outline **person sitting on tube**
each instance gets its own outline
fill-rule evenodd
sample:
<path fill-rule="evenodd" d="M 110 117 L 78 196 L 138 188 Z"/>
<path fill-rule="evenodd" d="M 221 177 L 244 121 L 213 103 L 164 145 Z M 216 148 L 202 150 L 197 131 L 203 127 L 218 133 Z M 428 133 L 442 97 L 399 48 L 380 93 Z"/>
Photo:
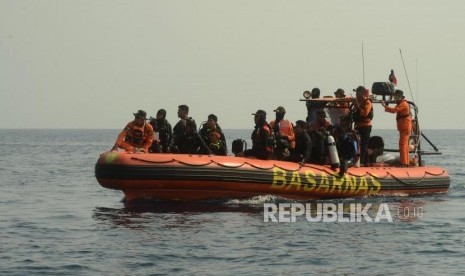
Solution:
<path fill-rule="evenodd" d="M 154 132 L 158 134 L 159 140 L 154 140 L 150 149 L 150 152 L 162 153 L 166 153 L 170 152 L 170 146 L 172 142 L 173 133 L 171 125 L 166 118 L 166 109 L 159 109 L 157 113 L 155 118 L 150 118 L 150 124 L 153 128 Z"/>
<path fill-rule="evenodd" d="M 133 121 L 129 122 L 119 135 L 117 141 L 111 150 L 116 150 L 119 148 L 125 149 L 126 151 L 133 152 L 142 152 L 149 153 L 149 147 L 152 145 L 154 134 L 152 126 L 146 122 L 146 112 L 142 110 L 138 110 L 138 112 L 132 114 L 136 117 Z"/>
<path fill-rule="evenodd" d="M 295 147 L 294 151 L 290 153 L 289 161 L 303 163 L 310 163 L 311 159 L 312 149 L 312 141 L 306 129 L 308 124 L 302 120 L 297 120 L 295 126 L 294 130 L 295 136 Z"/>
<path fill-rule="evenodd" d="M 273 135 L 271 127 L 268 124 L 266 120 L 266 112 L 263 110 L 259 110 L 255 113 L 253 113 L 254 117 L 255 124 L 255 128 L 251 135 L 252 143 L 252 148 L 236 154 L 236 156 L 247 157 L 252 157 L 265 160 L 271 159 L 273 152 L 274 147 L 273 140 Z"/>
<path fill-rule="evenodd" d="M 288 158 L 290 154 L 295 148 L 295 138 L 294 129 L 292 123 L 288 120 L 284 118 L 286 111 L 284 107 L 278 106 L 274 111 L 276 114 L 276 119 L 270 122 L 270 126 L 272 129 L 276 138 L 276 147 L 274 151 L 275 157 L 279 160 L 284 160 Z"/>
<path fill-rule="evenodd" d="M 185 143 L 183 147 L 182 148 L 182 153 L 189 154 L 212 154 L 211 150 L 210 150 L 205 142 L 197 131 L 197 126 L 196 122 L 192 119 L 187 119 L 186 122 L 186 127 L 184 135 L 185 137 Z"/>
<path fill-rule="evenodd" d="M 224 141 L 222 139 L 220 131 L 214 129 L 210 131 L 208 135 L 209 137 L 208 142 L 208 146 L 212 154 L 226 156 L 227 154 L 226 147 Z"/>
<path fill-rule="evenodd" d="M 209 143 L 210 139 L 210 134 L 213 130 L 214 131 L 218 132 L 220 135 L 220 139 L 224 145 L 225 146 L 223 146 L 227 154 L 227 145 L 225 136 L 221 128 L 218 123 L 218 119 L 216 115 L 214 114 L 209 114 L 207 120 L 202 126 L 199 132 L 202 138 L 205 143 Z"/>
<path fill-rule="evenodd" d="M 187 139 L 186 135 L 187 121 L 190 120 L 194 120 L 189 116 L 189 107 L 183 104 L 178 106 L 177 114 L 179 119 L 178 123 L 173 127 L 173 136 L 172 143 L 170 146 L 172 153 L 187 153 L 188 149 Z"/>

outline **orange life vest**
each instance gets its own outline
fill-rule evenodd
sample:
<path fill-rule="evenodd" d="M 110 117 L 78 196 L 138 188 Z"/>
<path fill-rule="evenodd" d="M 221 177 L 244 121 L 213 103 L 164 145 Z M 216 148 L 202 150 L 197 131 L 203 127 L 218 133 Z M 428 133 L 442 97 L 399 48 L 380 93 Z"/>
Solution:
<path fill-rule="evenodd" d="M 295 148 L 295 136 L 292 123 L 291 123 L 287 120 L 284 119 L 279 122 L 279 134 L 282 136 L 286 136 L 289 142 L 289 146 L 291 149 Z M 274 129 L 275 125 L 275 121 L 271 121 L 270 124 L 271 129 Z"/>
<path fill-rule="evenodd" d="M 129 151 L 134 147 L 140 148 L 144 148 L 148 153 L 148 149 L 151 145 L 154 137 L 153 129 L 151 125 L 146 123 L 142 126 L 137 126 L 133 121 L 128 123 L 118 137 L 117 145 L 122 148 Z"/>
<path fill-rule="evenodd" d="M 271 152 L 272 154 L 274 147 L 274 135 L 273 135 L 271 127 L 267 124 L 253 131 L 251 139 L 252 138 L 253 145 L 254 145 L 259 148 L 264 148 L 267 152 Z M 264 131 L 268 134 L 268 138 L 265 145 L 262 144 L 262 139 L 263 131 Z"/>
<path fill-rule="evenodd" d="M 404 119 L 404 118 L 408 118 L 411 116 L 410 112 L 410 108 L 408 102 L 404 99 L 402 99 L 399 104 L 397 104 L 398 111 L 396 116 L 396 120 L 398 121 Z"/>
<path fill-rule="evenodd" d="M 372 103 L 369 99 L 365 99 L 361 105 L 360 109 L 356 111 L 356 114 L 354 114 L 354 119 L 356 129 L 358 127 L 370 126 L 373 124 L 371 123 L 373 116 L 373 108 Z"/>

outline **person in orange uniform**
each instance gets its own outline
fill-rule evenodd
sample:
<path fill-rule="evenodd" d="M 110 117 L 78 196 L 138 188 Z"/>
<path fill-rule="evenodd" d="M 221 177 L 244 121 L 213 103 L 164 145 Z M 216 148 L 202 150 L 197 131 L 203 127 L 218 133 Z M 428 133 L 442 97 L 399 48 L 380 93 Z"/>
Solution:
<path fill-rule="evenodd" d="M 124 149 L 129 152 L 142 152 L 149 153 L 149 148 L 152 144 L 154 136 L 153 128 L 150 124 L 146 122 L 146 112 L 139 109 L 137 113 L 133 113 L 135 117 L 134 121 L 129 122 L 123 130 L 119 135 L 117 141 L 112 149 L 112 150 L 116 150 L 120 148 Z"/>
<path fill-rule="evenodd" d="M 356 101 L 354 106 L 353 119 L 355 124 L 354 128 L 357 130 L 360 135 L 361 140 L 360 145 L 360 163 L 365 164 L 367 157 L 368 145 L 370 138 L 372 128 L 373 110 L 372 102 L 369 98 L 369 91 L 363 86 L 359 86 L 354 90 L 356 93 Z"/>
<path fill-rule="evenodd" d="M 386 112 L 395 113 L 397 114 L 396 118 L 397 124 L 397 128 L 399 132 L 399 146 L 400 158 L 401 166 L 409 167 L 409 140 L 412 128 L 412 119 L 410 113 L 410 109 L 409 105 L 407 101 L 403 95 L 403 91 L 397 89 L 394 94 L 394 99 L 396 102 L 396 107 L 388 107 L 384 101 L 381 102 Z"/>
<path fill-rule="evenodd" d="M 274 111 L 276 114 L 276 119 L 270 122 L 270 126 L 274 132 L 276 139 L 276 144 L 275 155 L 278 160 L 284 160 L 289 156 L 291 151 L 295 148 L 295 137 L 293 124 L 284 118 L 286 111 L 284 107 L 278 106 Z"/>

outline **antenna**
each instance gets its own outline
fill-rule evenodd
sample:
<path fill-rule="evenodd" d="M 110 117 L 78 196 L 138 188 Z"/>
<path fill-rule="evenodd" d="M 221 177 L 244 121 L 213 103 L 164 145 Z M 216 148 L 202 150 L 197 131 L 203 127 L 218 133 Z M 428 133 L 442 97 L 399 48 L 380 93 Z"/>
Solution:
<path fill-rule="evenodd" d="M 414 99 L 411 87 L 408 76 L 404 61 L 401 49 L 399 49 L 400 55 L 402 60 L 403 66 L 405 72 L 408 85 L 411 96 L 413 102 L 415 102 Z"/>
<path fill-rule="evenodd" d="M 418 70 L 418 60 L 416 60 L 416 90 L 417 102 L 419 106 L 419 85 Z"/>
<path fill-rule="evenodd" d="M 363 81 L 364 87 L 366 86 L 365 81 L 365 69 L 364 54 L 364 46 L 362 41 L 362 67 Z"/>

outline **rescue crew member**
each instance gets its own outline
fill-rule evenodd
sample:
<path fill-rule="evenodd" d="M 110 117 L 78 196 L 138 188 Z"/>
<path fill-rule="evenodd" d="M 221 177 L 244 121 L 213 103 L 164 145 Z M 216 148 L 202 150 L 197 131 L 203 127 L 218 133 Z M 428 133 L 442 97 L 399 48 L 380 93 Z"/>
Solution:
<path fill-rule="evenodd" d="M 316 120 L 311 126 L 313 130 L 322 132 L 329 131 L 331 130 L 333 126 L 330 123 L 326 118 L 326 114 L 325 110 L 318 110 L 316 113 Z"/>
<path fill-rule="evenodd" d="M 319 88 L 316 87 L 312 89 L 311 94 L 311 99 L 313 99 L 306 102 L 308 115 L 307 113 L 307 122 L 310 121 L 313 123 L 317 120 L 316 112 L 319 110 L 322 110 L 327 103 L 328 102 L 315 100 L 320 97 L 320 93 L 321 93 Z"/>
<path fill-rule="evenodd" d="M 345 91 L 342 89 L 340 88 L 338 89 L 334 92 L 335 96 L 335 98 L 345 98 Z"/>
<path fill-rule="evenodd" d="M 336 146 L 338 154 L 340 161 L 340 175 L 342 176 L 346 172 L 348 167 L 354 166 L 357 153 L 357 142 L 349 136 L 347 134 L 345 130 L 340 126 L 337 126 L 334 131 L 334 137 L 336 142 Z"/>
<path fill-rule="evenodd" d="M 150 149 L 150 152 L 162 153 L 166 153 L 170 152 L 170 146 L 172 142 L 173 134 L 171 124 L 167 121 L 166 116 L 166 109 L 159 109 L 156 115 L 156 118 L 150 118 L 150 125 L 152 126 L 155 133 L 158 133 L 158 139 L 154 139 L 154 140 Z"/>
<path fill-rule="evenodd" d="M 173 138 L 172 142 L 171 151 L 174 153 L 184 153 L 186 146 L 187 148 L 186 135 L 185 137 L 186 129 L 186 123 L 188 119 L 193 119 L 188 116 L 189 111 L 189 107 L 186 105 L 179 105 L 178 108 L 177 114 L 180 119 L 173 129 Z"/>
<path fill-rule="evenodd" d="M 396 102 L 396 107 L 388 107 L 384 101 L 382 101 L 382 104 L 386 112 L 397 113 L 396 118 L 397 124 L 397 128 L 399 132 L 399 146 L 400 158 L 401 166 L 409 167 L 409 140 L 412 128 L 412 121 L 409 104 L 403 95 L 403 91 L 397 89 L 394 94 L 394 99 Z"/>
<path fill-rule="evenodd" d="M 311 159 L 312 149 L 312 141 L 307 131 L 307 123 L 302 120 L 297 120 L 295 126 L 295 149 L 291 153 L 289 160 L 293 162 L 310 163 Z"/>
<path fill-rule="evenodd" d="M 270 122 L 270 126 L 274 133 L 276 140 L 276 147 L 274 152 L 277 159 L 282 161 L 288 157 L 295 147 L 295 137 L 293 125 L 288 120 L 284 118 L 286 111 L 284 107 L 278 106 L 274 111 L 276 114 L 276 119 Z"/>
<path fill-rule="evenodd" d="M 263 110 L 258 110 L 257 112 L 252 114 L 254 117 L 255 124 L 255 128 L 251 135 L 252 143 L 252 148 L 236 154 L 236 156 L 253 157 L 266 160 L 271 159 L 273 152 L 274 146 L 272 129 L 266 121 L 266 112 Z"/>
<path fill-rule="evenodd" d="M 311 138 L 312 144 L 312 149 L 311 154 L 310 163 L 322 165 L 327 164 L 329 161 L 327 151 L 325 144 L 327 133 L 329 131 L 333 128 L 326 119 L 326 114 L 324 110 L 318 110 L 317 114 L 317 119 L 315 122 L 307 121 L 307 132 Z"/>
<path fill-rule="evenodd" d="M 136 117 L 133 121 L 129 122 L 119 135 L 115 144 L 111 150 L 116 150 L 119 148 L 125 149 L 126 151 L 133 152 L 142 152 L 149 153 L 149 148 L 152 144 L 154 134 L 152 126 L 146 122 L 146 112 L 142 110 L 138 110 L 138 112 L 132 114 Z"/>
<path fill-rule="evenodd" d="M 187 154 L 212 154 L 212 153 L 206 144 L 202 139 L 197 131 L 197 127 L 196 122 L 191 118 L 186 119 L 186 127 L 184 135 L 185 139 L 185 143 L 180 148 L 180 153 Z"/>
<path fill-rule="evenodd" d="M 370 138 L 372 128 L 373 110 L 372 102 L 369 98 L 369 91 L 363 86 L 359 86 L 354 90 L 356 93 L 356 101 L 354 105 L 353 119 L 355 124 L 355 130 L 357 130 L 361 138 L 360 153 L 360 163 L 364 165 L 367 160 L 368 145 Z"/>
<path fill-rule="evenodd" d="M 226 156 L 227 155 L 226 146 L 224 142 L 221 138 L 221 133 L 217 130 L 215 129 L 211 131 L 210 130 L 209 135 L 208 146 L 211 152 L 211 154 L 218 155 Z"/>
<path fill-rule="evenodd" d="M 334 92 L 336 100 L 332 103 L 329 103 L 336 108 L 332 108 L 328 110 L 330 110 L 329 116 L 330 114 L 330 119 L 333 125 L 336 126 L 342 125 L 347 131 L 348 127 L 348 122 L 347 118 L 349 113 L 349 104 L 347 100 L 345 95 L 345 91 L 343 89 L 339 88 Z"/>
<path fill-rule="evenodd" d="M 216 115 L 212 114 L 209 114 L 206 123 L 205 122 L 200 130 L 200 134 L 203 140 L 207 143 L 209 142 L 210 138 L 210 132 L 214 131 L 215 129 L 220 135 L 220 140 L 222 140 L 224 145 L 226 152 L 225 156 L 227 153 L 226 141 L 224 133 L 223 133 L 221 128 L 218 123 L 218 119 Z"/>

